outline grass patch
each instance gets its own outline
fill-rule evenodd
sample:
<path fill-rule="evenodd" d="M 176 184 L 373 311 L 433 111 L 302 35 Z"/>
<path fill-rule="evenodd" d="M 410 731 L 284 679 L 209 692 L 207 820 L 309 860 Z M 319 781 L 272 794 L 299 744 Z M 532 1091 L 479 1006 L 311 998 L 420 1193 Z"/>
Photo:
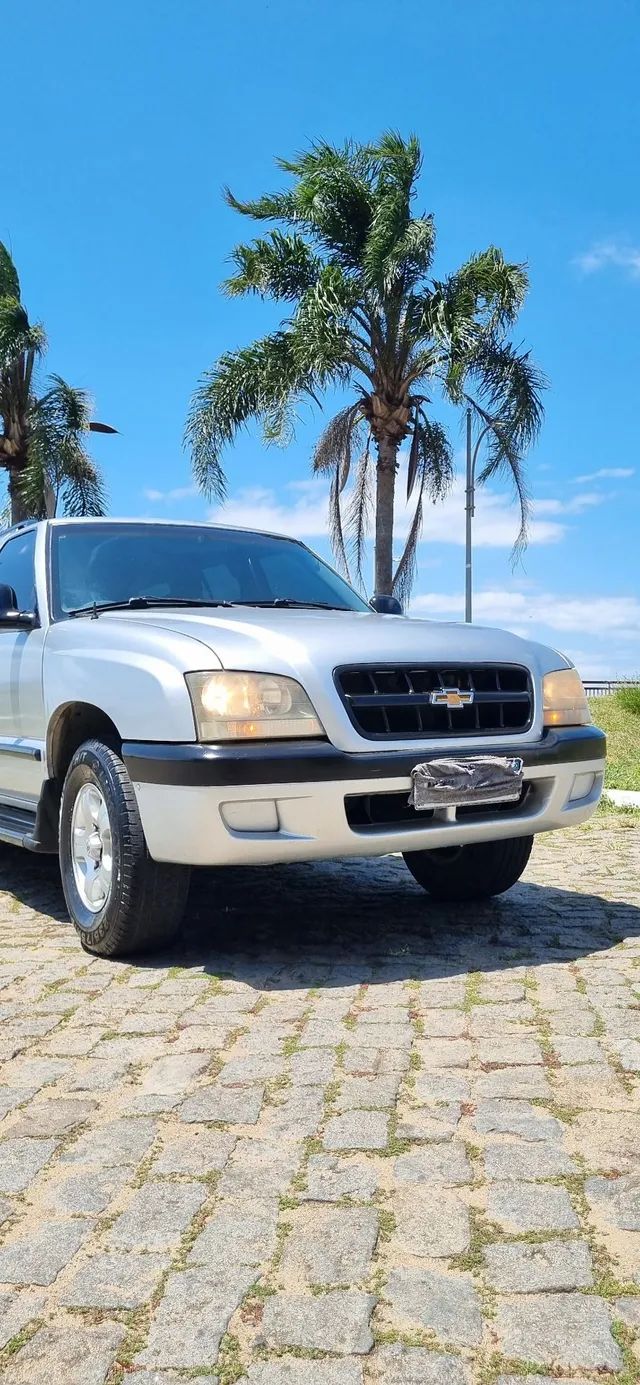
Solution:
<path fill-rule="evenodd" d="M 640 726 L 637 712 L 632 712 L 622 705 L 618 695 L 590 699 L 589 703 L 594 723 L 606 733 L 608 744 L 605 786 L 609 788 L 640 791 Z M 640 694 L 640 689 L 630 690 Z"/>

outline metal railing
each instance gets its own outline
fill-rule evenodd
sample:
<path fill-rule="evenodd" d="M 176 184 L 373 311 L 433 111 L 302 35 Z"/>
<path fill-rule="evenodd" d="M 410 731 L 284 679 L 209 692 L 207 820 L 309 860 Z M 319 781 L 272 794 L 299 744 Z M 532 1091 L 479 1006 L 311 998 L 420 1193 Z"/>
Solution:
<path fill-rule="evenodd" d="M 582 680 L 586 692 L 589 697 L 594 697 L 612 695 L 617 689 L 625 687 L 635 687 L 640 686 L 640 678 L 618 679 L 593 679 L 585 678 Z"/>

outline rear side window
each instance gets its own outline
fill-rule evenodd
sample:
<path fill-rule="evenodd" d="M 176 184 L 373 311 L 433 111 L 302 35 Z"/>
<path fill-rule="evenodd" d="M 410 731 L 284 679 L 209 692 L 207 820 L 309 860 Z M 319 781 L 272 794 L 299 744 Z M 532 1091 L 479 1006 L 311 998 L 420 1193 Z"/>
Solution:
<path fill-rule="evenodd" d="M 0 550 L 0 582 L 13 588 L 16 596 L 18 610 L 31 611 L 35 609 L 36 602 L 35 585 L 35 553 L 36 529 L 31 529 L 7 540 Z"/>

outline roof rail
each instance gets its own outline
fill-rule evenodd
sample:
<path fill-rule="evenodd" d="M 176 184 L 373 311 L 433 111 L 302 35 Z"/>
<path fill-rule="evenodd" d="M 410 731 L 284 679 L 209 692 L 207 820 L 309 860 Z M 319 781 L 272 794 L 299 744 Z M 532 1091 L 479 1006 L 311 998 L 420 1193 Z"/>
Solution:
<path fill-rule="evenodd" d="M 4 537 L 11 533 L 15 532 L 16 533 L 26 528 L 34 526 L 38 523 L 38 519 L 32 518 L 19 521 L 0 530 L 0 536 Z"/>

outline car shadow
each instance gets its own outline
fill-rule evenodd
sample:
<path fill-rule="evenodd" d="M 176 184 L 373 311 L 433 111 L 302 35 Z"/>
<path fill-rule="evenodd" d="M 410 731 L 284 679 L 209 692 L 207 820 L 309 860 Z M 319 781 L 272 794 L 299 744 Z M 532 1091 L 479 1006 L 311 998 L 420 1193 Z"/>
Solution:
<path fill-rule="evenodd" d="M 151 972 L 173 966 L 244 982 L 268 991 L 451 976 L 470 970 L 483 971 L 572 961 L 640 935 L 640 909 L 626 901 L 524 881 L 503 896 L 484 904 L 444 906 L 433 901 L 414 883 L 400 857 L 388 856 L 373 860 L 355 859 L 268 867 L 230 868 L 194 872 L 183 930 L 169 950 L 131 960 Z M 70 931 L 55 857 L 36 857 L 6 846 L 0 849 L 0 888 L 43 916 L 47 939 Z"/>

